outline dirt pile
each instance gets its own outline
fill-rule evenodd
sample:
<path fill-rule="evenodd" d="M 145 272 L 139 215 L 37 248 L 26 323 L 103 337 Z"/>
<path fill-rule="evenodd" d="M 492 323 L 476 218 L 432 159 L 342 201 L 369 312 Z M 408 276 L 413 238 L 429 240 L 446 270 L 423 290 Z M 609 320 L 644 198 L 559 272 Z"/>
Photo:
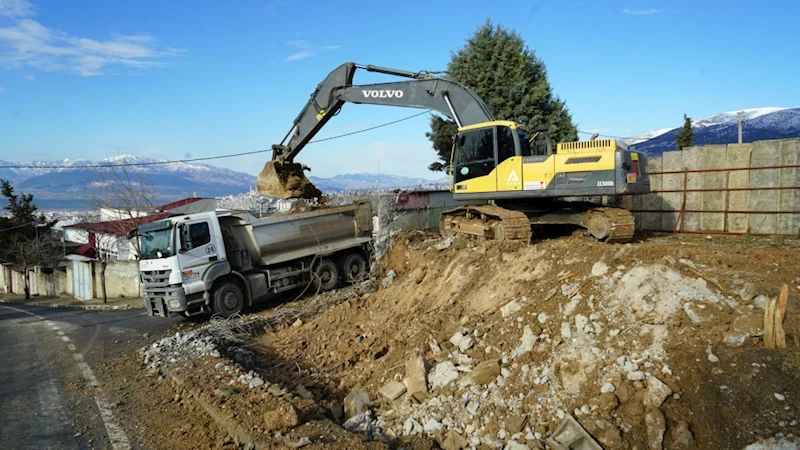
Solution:
<path fill-rule="evenodd" d="M 627 245 L 605 245 L 577 237 L 564 237 L 530 245 L 450 239 L 417 233 L 400 234 L 381 261 L 383 285 L 375 292 L 345 290 L 326 294 L 330 308 L 247 341 L 254 354 L 255 370 L 289 391 L 301 388 L 327 418 L 392 444 L 408 442 L 446 447 L 542 448 L 572 416 L 604 448 L 740 448 L 767 438 L 792 441 L 800 430 L 800 403 L 796 397 L 800 383 L 800 315 L 796 312 L 800 278 L 797 248 L 753 244 L 742 239 L 662 238 Z M 792 289 L 785 321 L 788 349 L 764 350 L 762 340 L 765 296 L 775 296 L 784 282 Z M 361 398 L 359 413 L 340 414 L 355 398 Z M 363 389 L 367 397 L 350 395 L 354 388 Z M 296 366 L 296 370 L 280 370 L 279 364 Z"/>

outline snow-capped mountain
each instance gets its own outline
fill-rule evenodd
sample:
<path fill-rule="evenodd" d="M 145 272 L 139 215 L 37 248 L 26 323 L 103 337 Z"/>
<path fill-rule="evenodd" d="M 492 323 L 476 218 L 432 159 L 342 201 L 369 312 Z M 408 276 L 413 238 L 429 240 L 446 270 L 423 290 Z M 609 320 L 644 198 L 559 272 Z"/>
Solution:
<path fill-rule="evenodd" d="M 11 182 L 17 193 L 33 193 L 37 199 L 77 199 L 90 197 L 95 193 L 102 193 L 114 176 L 102 175 L 103 167 L 121 164 L 141 164 L 127 169 L 131 179 L 138 183 L 138 177 L 165 201 L 188 196 L 221 197 L 247 192 L 255 188 L 256 176 L 210 165 L 178 162 L 167 164 L 166 160 L 126 155 L 122 155 L 98 161 L 65 159 L 56 161 L 10 162 L 0 160 L 0 179 Z M 309 177 L 323 192 L 410 187 L 446 188 L 448 183 L 446 178 L 442 180 L 434 180 L 385 174 L 353 173 L 326 178 Z M 117 173 L 124 177 L 122 169 L 116 167 Z"/>
<path fill-rule="evenodd" d="M 255 176 L 204 164 L 186 163 L 168 163 L 164 160 L 127 155 L 122 155 L 98 161 L 64 159 L 60 161 L 8 162 L 0 160 L 0 178 L 11 182 L 18 192 L 33 193 L 36 197 L 45 198 L 82 197 L 103 189 L 113 177 L 108 175 L 111 166 L 121 164 L 141 164 L 127 169 L 131 179 L 137 182 L 140 175 L 143 182 L 164 198 L 196 195 L 210 197 L 245 192 L 255 184 Z M 120 168 L 116 168 L 118 175 L 125 177 Z M 12 166 L 26 166 L 20 168 Z"/>
<path fill-rule="evenodd" d="M 741 110 L 743 114 L 743 142 L 747 143 L 761 140 L 791 138 L 800 137 L 800 107 L 789 108 L 765 107 Z M 693 132 L 696 145 L 728 144 L 738 142 L 738 111 L 732 111 L 702 118 L 693 122 Z M 635 145 L 636 150 L 644 151 L 651 155 L 659 155 L 665 151 L 677 150 L 675 138 L 679 128 L 662 129 L 640 134 L 624 141 L 628 145 Z"/>

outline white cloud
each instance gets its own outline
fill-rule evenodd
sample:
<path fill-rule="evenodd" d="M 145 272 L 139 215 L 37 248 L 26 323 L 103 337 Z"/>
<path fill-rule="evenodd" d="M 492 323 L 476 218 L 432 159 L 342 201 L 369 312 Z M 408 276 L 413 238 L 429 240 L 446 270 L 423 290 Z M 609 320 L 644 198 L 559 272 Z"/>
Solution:
<path fill-rule="evenodd" d="M 310 57 L 314 55 L 316 53 L 309 51 L 300 51 L 302 52 L 297 52 L 290 55 L 284 60 L 288 61 L 294 61 Z"/>
<path fill-rule="evenodd" d="M 31 16 L 34 12 L 34 8 L 30 2 L 26 0 L 0 0 L 0 17 L 8 17 L 15 18 Z"/>
<path fill-rule="evenodd" d="M 285 58 L 285 61 L 294 61 L 314 56 L 318 50 L 325 51 L 335 50 L 341 47 L 340 45 L 336 45 L 316 46 L 307 40 L 291 40 L 286 42 L 287 46 L 303 50 L 294 53 Z"/>
<path fill-rule="evenodd" d="M 4 88 L 0 87 L 0 95 L 3 95 L 5 93 Z"/>
<path fill-rule="evenodd" d="M 31 81 L 35 80 L 35 76 L 29 74 L 25 76 L 25 79 Z"/>
<path fill-rule="evenodd" d="M 14 24 L 0 28 L 0 54 L 4 55 L 0 63 L 11 68 L 28 67 L 49 71 L 69 72 L 83 76 L 96 76 L 118 71 L 122 69 L 138 69 L 161 66 L 163 59 L 181 54 L 182 50 L 158 45 L 157 39 L 146 33 L 128 35 L 114 34 L 105 40 L 74 36 L 58 30 L 50 28 L 30 18 L 15 19 Z M 4 11 L 9 10 L 6 5 L 19 3 L 20 0 L 0 0 L 0 10 Z M 14 11 L 31 11 L 15 6 Z M 6 15 L 10 17 L 20 17 L 18 12 L 15 16 Z"/>
<path fill-rule="evenodd" d="M 637 10 L 625 9 L 621 11 L 623 14 L 636 15 L 651 15 L 660 12 L 660 10 L 656 9 Z"/>
<path fill-rule="evenodd" d="M 304 48 L 311 48 L 311 46 L 307 40 L 290 40 L 292 41 L 287 41 L 286 44 L 293 47 Z"/>

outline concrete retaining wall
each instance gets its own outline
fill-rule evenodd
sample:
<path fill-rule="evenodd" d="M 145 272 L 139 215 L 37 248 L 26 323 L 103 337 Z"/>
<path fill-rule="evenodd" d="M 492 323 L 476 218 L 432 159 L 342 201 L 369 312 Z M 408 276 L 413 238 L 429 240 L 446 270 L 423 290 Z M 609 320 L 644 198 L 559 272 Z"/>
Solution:
<path fill-rule="evenodd" d="M 800 139 L 783 139 L 741 144 L 715 145 L 688 148 L 683 151 L 666 152 L 661 156 L 648 159 L 651 182 L 651 194 L 624 197 L 623 205 L 635 213 L 638 228 L 646 230 L 671 231 L 798 235 L 800 231 L 800 174 L 799 167 L 785 167 L 800 164 Z M 710 170 L 702 172 L 690 172 L 694 170 Z"/>

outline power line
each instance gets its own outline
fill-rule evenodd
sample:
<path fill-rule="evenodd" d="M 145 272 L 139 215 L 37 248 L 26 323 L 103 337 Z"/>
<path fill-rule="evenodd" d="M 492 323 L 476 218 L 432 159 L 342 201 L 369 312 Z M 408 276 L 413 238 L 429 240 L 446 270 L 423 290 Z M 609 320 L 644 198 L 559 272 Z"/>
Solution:
<path fill-rule="evenodd" d="M 270 149 L 260 150 L 215 156 L 176 160 L 128 163 L 91 164 L 74 166 L 58 165 L 10 165 L 0 166 L 0 169 L 76 169 L 122 167 L 162 165 L 166 164 L 184 163 L 220 159 L 264 153 L 273 151 Z M 317 143 L 341 138 L 366 132 L 408 120 L 429 113 L 430 109 L 422 112 L 396 120 L 371 127 L 343 134 L 311 141 L 307 144 Z"/>

